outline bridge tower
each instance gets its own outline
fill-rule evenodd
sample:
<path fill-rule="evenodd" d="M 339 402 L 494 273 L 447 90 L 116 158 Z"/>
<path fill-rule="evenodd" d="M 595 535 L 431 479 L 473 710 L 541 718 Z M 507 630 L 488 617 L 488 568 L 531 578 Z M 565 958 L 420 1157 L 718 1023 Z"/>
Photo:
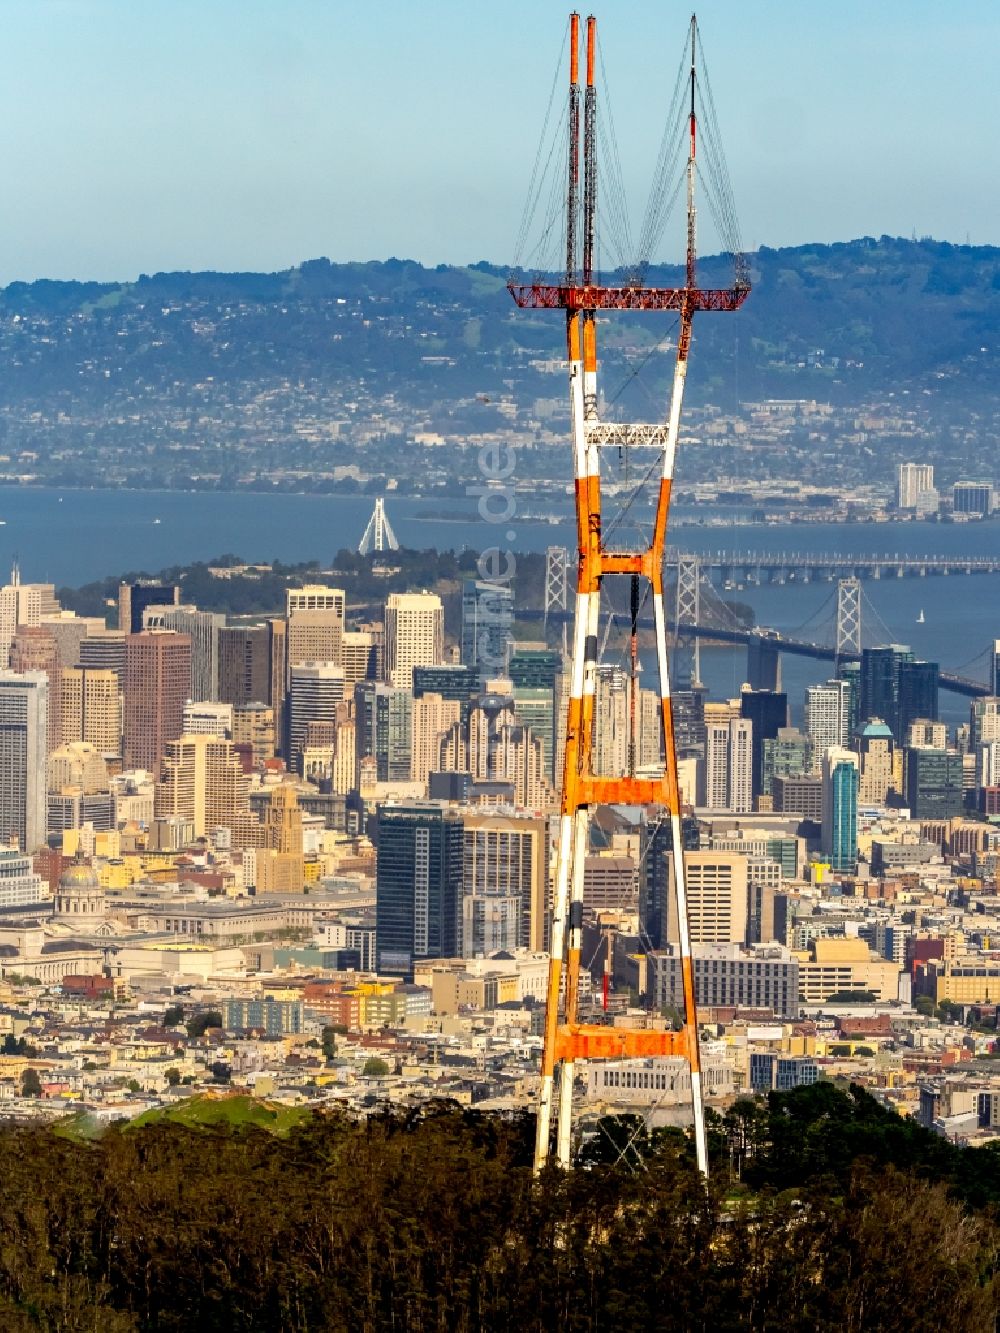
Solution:
<path fill-rule="evenodd" d="M 841 657 L 846 654 L 860 655 L 862 646 L 861 595 L 861 583 L 857 577 L 838 579 L 837 593 L 836 638 L 836 667 L 839 671 Z"/>
<path fill-rule="evenodd" d="M 366 555 L 373 551 L 380 552 L 387 549 L 395 551 L 399 549 L 399 544 L 386 514 L 384 500 L 381 496 L 375 499 L 374 510 L 357 549 L 360 555 Z"/>
<path fill-rule="evenodd" d="M 680 638 L 680 625 L 685 624 L 698 625 L 700 618 L 700 590 L 701 574 L 698 556 L 679 553 L 677 559 L 675 615 L 674 680 L 676 689 L 687 690 L 701 687 L 700 658 L 700 639 L 693 635 L 682 644 Z"/>
<path fill-rule="evenodd" d="M 546 558 L 543 625 L 547 631 L 550 611 L 557 610 L 565 612 L 567 608 L 569 555 L 565 547 L 549 546 L 546 550 Z M 562 626 L 563 657 L 567 656 L 567 627 L 564 619 Z"/>
<path fill-rule="evenodd" d="M 750 287 L 709 91 L 702 92 L 704 69 L 698 25 L 692 18 L 689 31 L 690 70 L 685 59 L 677 86 L 676 117 L 663 142 L 675 144 L 682 164 L 681 198 L 686 197 L 686 268 L 682 287 L 645 287 L 643 278 L 672 201 L 666 196 L 677 180 L 667 146 L 655 179 L 651 230 L 644 226 L 640 257 L 615 286 L 603 285 L 595 272 L 597 204 L 597 25 L 593 16 L 586 19 L 585 76 L 581 98 L 580 16 L 570 17 L 567 179 L 565 198 L 565 271 L 555 283 L 541 270 L 528 282 L 514 275 L 507 286 L 519 308 L 565 310 L 575 485 L 578 562 L 564 764 L 550 938 L 550 957 L 534 1165 L 540 1171 L 549 1157 L 552 1122 L 558 1088 L 556 1151 L 559 1164 L 570 1165 L 574 1084 L 577 1060 L 663 1056 L 681 1056 L 689 1064 L 697 1162 L 703 1174 L 708 1170 L 700 1060 L 664 610 L 663 564 L 669 505 L 694 314 L 700 310 L 734 311 L 744 302 Z M 579 984 L 584 913 L 584 864 L 588 848 L 591 811 L 601 802 L 661 806 L 670 824 L 683 1010 L 681 1031 L 656 1031 L 581 1021 Z M 598 416 L 597 314 L 618 310 L 675 311 L 679 320 L 671 395 L 665 422 L 648 425 L 605 423 Z M 630 580 L 632 686 L 627 770 L 616 777 L 594 774 L 593 744 L 601 588 L 619 576 Z M 639 472 L 656 494 L 651 536 L 639 550 L 602 533 L 601 449 L 656 449 L 650 469 Z M 665 765 L 661 775 L 637 775 L 635 735 L 639 580 L 648 584 L 653 607 Z M 709 197 L 735 267 L 732 287 L 705 290 L 697 282 L 695 184 L 709 176 Z M 699 119 L 706 120 L 706 133 L 698 137 Z"/>

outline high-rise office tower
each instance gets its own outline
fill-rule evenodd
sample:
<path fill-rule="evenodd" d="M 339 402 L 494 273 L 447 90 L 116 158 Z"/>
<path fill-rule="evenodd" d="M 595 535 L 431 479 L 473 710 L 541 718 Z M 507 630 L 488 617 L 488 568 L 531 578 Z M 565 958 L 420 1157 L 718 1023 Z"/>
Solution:
<path fill-rule="evenodd" d="M 301 662 L 327 662 L 340 668 L 343 661 L 343 614 L 336 608 L 294 610 L 288 618 L 286 633 L 286 651 L 289 668 Z"/>
<path fill-rule="evenodd" d="M 441 738 L 450 727 L 461 720 L 463 705 L 458 701 L 442 699 L 440 695 L 426 694 L 412 700 L 411 749 L 410 780 L 426 784 L 430 772 L 439 768 Z"/>
<path fill-rule="evenodd" d="M 334 611 L 343 626 L 346 613 L 346 595 L 344 589 L 323 585 L 313 584 L 297 588 L 286 589 L 286 604 L 285 613 L 286 619 L 299 612 L 306 611 Z"/>
<path fill-rule="evenodd" d="M 872 717 L 881 717 L 890 727 L 897 742 L 902 740 L 897 731 L 897 723 L 899 703 L 899 670 L 903 661 L 913 661 L 912 651 L 905 645 L 893 644 L 862 650 L 861 669 L 861 693 L 859 717 L 861 725 Z"/>
<path fill-rule="evenodd" d="M 308 723 L 319 721 L 336 722 L 338 705 L 344 698 L 344 675 L 342 669 L 325 662 L 306 662 L 293 665 L 288 696 L 289 740 L 289 769 L 300 772 L 301 755 L 305 744 Z"/>
<path fill-rule="evenodd" d="M 990 662 L 990 684 L 992 697 L 1000 696 L 1000 639 L 994 639 L 992 647 Z"/>
<path fill-rule="evenodd" d="M 952 490 L 952 506 L 954 512 L 987 516 L 993 511 L 994 495 L 992 483 L 984 481 L 959 481 L 954 484 Z"/>
<path fill-rule="evenodd" d="M 477 675 L 470 667 L 460 664 L 441 664 L 433 666 L 414 666 L 412 677 L 412 692 L 415 699 L 427 693 L 439 694 L 443 699 L 459 701 L 466 707 L 472 698 L 479 692 L 480 686 Z"/>
<path fill-rule="evenodd" d="M 753 797 L 759 796 L 763 790 L 763 754 L 765 741 L 774 739 L 780 729 L 787 727 L 789 720 L 787 694 L 765 690 L 744 690 L 740 696 L 741 716 L 753 723 L 752 742 L 752 767 L 751 776 Z"/>
<path fill-rule="evenodd" d="M 1000 739 L 1000 696 L 995 695 L 978 698 L 972 701 L 970 708 L 969 748 L 974 752 L 981 743 Z"/>
<path fill-rule="evenodd" d="M 177 586 L 163 584 L 153 581 L 141 581 L 131 584 L 119 584 L 118 615 L 118 630 L 124 633 L 138 633 L 142 631 L 144 613 L 147 608 L 158 606 L 178 606 L 180 601 L 180 590 Z"/>
<path fill-rule="evenodd" d="M 354 686 L 356 759 L 358 770 L 363 759 L 374 758 L 376 781 L 410 781 L 411 767 L 412 725 L 414 700 L 408 691 L 373 681 L 364 681 Z"/>
<path fill-rule="evenodd" d="M 805 730 L 811 748 L 813 767 L 818 768 L 820 758 L 825 750 L 835 746 L 845 748 L 850 735 L 851 687 L 847 681 L 835 677 L 824 684 L 807 687 L 805 702 Z"/>
<path fill-rule="evenodd" d="M 858 755 L 837 746 L 825 751 L 822 760 L 822 850 L 835 872 L 853 873 L 857 863 L 857 814 L 859 775 Z"/>
<path fill-rule="evenodd" d="M 235 747 L 249 747 L 253 762 L 259 764 L 274 757 L 276 748 L 276 735 L 274 713 L 273 709 L 263 703 L 253 703 L 233 710 L 233 742 Z"/>
<path fill-rule="evenodd" d="M 10 670 L 20 674 L 29 671 L 43 671 L 48 681 L 48 699 L 47 750 L 51 752 L 61 744 L 62 732 L 61 680 L 62 674 L 56 642 L 50 632 L 41 626 L 18 626 L 11 644 L 9 659 Z"/>
<path fill-rule="evenodd" d="M 667 931 L 669 912 L 668 906 L 672 885 L 670 866 L 672 855 L 672 831 L 670 817 L 665 816 L 643 823 L 640 861 L 640 897 L 639 906 L 640 928 L 647 948 L 659 949 L 669 942 Z M 680 822 L 683 847 L 686 852 L 697 851 L 700 845 L 700 828 L 696 819 L 688 815 Z"/>
<path fill-rule="evenodd" d="M 274 712 L 276 751 L 284 754 L 287 742 L 287 728 L 286 705 L 288 685 L 287 648 L 287 619 L 273 616 L 267 620 L 269 671 L 268 695 L 262 700 L 251 700 L 247 702 L 266 702 Z"/>
<path fill-rule="evenodd" d="M 123 735 L 123 756 L 125 769 L 141 768 L 158 774 L 167 742 L 179 738 L 183 729 L 183 709 L 190 692 L 191 648 L 189 636 L 171 631 L 145 631 L 126 636 Z"/>
<path fill-rule="evenodd" d="M 379 806 L 374 823 L 377 852 L 376 889 L 376 946 L 379 972 L 409 975 L 418 959 L 457 956 L 460 945 L 461 904 L 464 868 L 464 833 L 462 817 L 454 810 L 426 801 Z"/>
<path fill-rule="evenodd" d="M 894 734 L 898 744 L 904 744 L 912 721 L 919 719 L 935 720 L 938 715 L 939 668 L 937 663 L 912 660 L 900 662 L 898 670 L 898 699 L 896 723 Z"/>
<path fill-rule="evenodd" d="M 68 668 L 63 670 L 61 680 L 62 702 L 62 739 L 67 743 L 78 741 L 89 742 L 105 758 L 120 757 L 122 750 L 122 699 L 120 678 L 116 671 L 86 668 Z"/>
<path fill-rule="evenodd" d="M 356 789 L 358 784 L 357 771 L 356 730 L 356 722 L 353 716 L 339 721 L 337 729 L 332 770 L 332 790 L 339 794 L 347 794 Z"/>
<path fill-rule="evenodd" d="M 269 626 L 263 624 L 248 626 L 227 626 L 219 630 L 219 677 L 218 700 L 239 707 L 254 702 L 269 702 L 271 682 L 271 651 Z"/>
<path fill-rule="evenodd" d="M 444 642 L 444 625 L 443 606 L 439 597 L 431 593 L 402 594 L 394 593 L 386 601 L 386 676 L 389 683 L 398 688 L 411 690 L 413 668 L 418 665 L 436 665 L 442 662 Z"/>
<path fill-rule="evenodd" d="M 248 810 L 249 781 L 230 741 L 208 734 L 184 735 L 166 744 L 155 795 L 155 818 L 183 816 L 193 822 L 195 837 L 203 837 L 214 827 L 227 825 L 235 814 Z"/>
<path fill-rule="evenodd" d="M 231 704 L 207 701 L 188 701 L 184 706 L 182 722 L 184 736 L 201 735 L 213 736 L 225 740 L 233 740 L 234 709 Z"/>
<path fill-rule="evenodd" d="M 69 611 L 61 611 L 40 617 L 38 624 L 50 633 L 56 643 L 60 666 L 65 668 L 78 666 L 79 660 L 80 642 L 89 635 L 106 633 L 106 627 L 102 617 L 80 617 Z"/>
<path fill-rule="evenodd" d="M 781 727 L 774 738 L 765 739 L 762 749 L 761 795 L 772 795 L 772 784 L 775 777 L 797 776 L 806 773 L 809 767 L 809 740 L 797 728 Z"/>
<path fill-rule="evenodd" d="M 556 784 L 561 776 L 559 764 L 560 755 L 558 741 L 562 711 L 559 706 L 563 676 L 563 665 L 560 653 L 547 647 L 544 643 L 521 642 L 513 644 L 507 672 L 512 684 L 516 716 L 529 727 L 545 748 L 547 771 L 551 781 Z"/>
<path fill-rule="evenodd" d="M 749 719 L 731 718 L 725 722 L 713 722 L 706 724 L 706 741 L 704 761 L 701 766 L 700 804 L 708 809 L 748 812 L 752 811 L 752 764 L 753 724 Z"/>
<path fill-rule="evenodd" d="M 463 852 L 462 955 L 468 958 L 500 950 L 521 947 L 541 951 L 547 945 L 545 916 L 548 879 L 546 820 L 536 816 L 463 813 Z M 490 903 L 512 904 L 513 911 L 489 912 Z"/>
<path fill-rule="evenodd" d="M 622 668 L 610 665 L 599 664 L 596 669 L 596 679 L 593 734 L 593 765 L 595 773 L 609 776 L 629 771 L 629 704 L 630 678 Z"/>
<path fill-rule="evenodd" d="M 922 494 L 934 490 L 934 465 L 905 462 L 897 465 L 897 507 L 903 509 L 917 508 Z"/>
<path fill-rule="evenodd" d="M 904 761 L 904 797 L 914 820 L 946 820 L 962 813 L 964 802 L 963 779 L 963 757 L 955 750 L 924 747 L 906 749 Z"/>
<path fill-rule="evenodd" d="M 47 831 L 47 781 L 46 762 L 48 682 L 44 672 L 17 673 L 0 670 L 0 842 L 18 845 L 23 851 L 32 852 L 45 845 Z"/>
<path fill-rule="evenodd" d="M 190 637 L 192 646 L 191 697 L 194 701 L 214 701 L 218 699 L 219 663 L 219 633 L 225 626 L 225 616 L 220 613 L 201 611 L 193 605 L 179 605 L 171 607 L 149 607 L 144 613 L 144 628 L 163 628 L 186 634 Z"/>
<path fill-rule="evenodd" d="M 51 584 L 22 584 L 19 570 L 16 564 L 12 570 L 10 582 L 0 587 L 0 668 L 7 669 L 11 643 L 18 626 L 36 627 L 43 617 L 59 614 L 60 607 Z"/>
<path fill-rule="evenodd" d="M 513 630 L 514 616 L 513 592 L 509 585 L 468 579 L 463 582 L 462 604 L 461 661 L 478 673 L 481 682 L 506 671 Z"/>
<path fill-rule="evenodd" d="M 748 859 L 744 854 L 709 850 L 689 851 L 685 857 L 685 877 L 687 888 L 689 926 L 692 944 L 741 943 L 746 942 L 748 923 Z M 672 876 L 673 864 L 670 860 L 668 871 L 671 887 L 668 893 L 668 914 L 667 937 L 671 943 L 679 940 L 679 930 Z"/>
<path fill-rule="evenodd" d="M 863 804 L 881 806 L 885 804 L 889 793 L 894 787 L 894 758 L 895 748 L 891 730 L 883 720 L 875 718 L 866 723 L 857 739 L 860 767 L 858 800 Z"/>
<path fill-rule="evenodd" d="M 374 641 L 370 631 L 355 630 L 351 631 L 345 630 L 342 637 L 342 664 L 345 675 L 345 684 L 350 692 L 358 681 L 377 678 Z"/>
<path fill-rule="evenodd" d="M 111 670 L 116 674 L 120 690 L 124 688 L 127 633 L 118 631 L 107 631 L 90 635 L 80 641 L 78 660 L 80 668 L 88 670 Z"/>

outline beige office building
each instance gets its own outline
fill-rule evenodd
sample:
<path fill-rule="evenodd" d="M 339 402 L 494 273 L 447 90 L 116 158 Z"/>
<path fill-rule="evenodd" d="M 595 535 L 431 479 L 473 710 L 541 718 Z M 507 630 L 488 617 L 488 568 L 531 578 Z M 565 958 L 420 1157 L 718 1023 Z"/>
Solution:
<path fill-rule="evenodd" d="M 386 604 L 386 676 L 389 683 L 398 688 L 412 690 L 412 667 L 419 665 L 439 665 L 443 662 L 444 640 L 444 615 L 442 601 L 436 594 L 426 593 L 390 594 Z"/>
<path fill-rule="evenodd" d="M 112 669 L 64 668 L 61 679 L 62 731 L 63 742 L 84 741 L 91 744 L 105 757 L 119 757 L 122 749 L 122 706 L 119 674 Z"/>
<path fill-rule="evenodd" d="M 546 824 L 544 817 L 498 815 L 494 816 L 463 811 L 463 897 L 479 899 L 494 897 L 501 899 L 517 898 L 519 905 L 518 945 L 538 952 L 545 948 L 548 874 Z M 475 955 L 471 940 L 466 940 L 467 956 Z"/>
<path fill-rule="evenodd" d="M 413 700 L 411 724 L 411 781 L 427 784 L 429 772 L 439 769 L 441 742 L 446 732 L 461 719 L 462 705 L 459 700 L 445 700 L 439 694 L 430 693 Z"/>
<path fill-rule="evenodd" d="M 693 851 L 686 853 L 684 859 L 691 941 L 693 945 L 709 944 L 744 943 L 747 937 L 748 919 L 748 858 L 743 854 L 714 851 Z M 679 935 L 672 861 L 668 861 L 669 888 L 668 941 L 677 943 Z"/>
<path fill-rule="evenodd" d="M 292 611 L 287 623 L 287 656 L 289 669 L 304 662 L 327 662 L 339 668 L 342 664 L 343 621 L 341 612 L 334 608 Z"/>
<path fill-rule="evenodd" d="M 195 837 L 203 837 L 214 827 L 228 824 L 234 814 L 248 809 L 249 781 L 230 741 L 207 735 L 185 735 L 167 743 L 156 790 L 155 815 L 157 819 L 181 816 L 193 821 Z"/>

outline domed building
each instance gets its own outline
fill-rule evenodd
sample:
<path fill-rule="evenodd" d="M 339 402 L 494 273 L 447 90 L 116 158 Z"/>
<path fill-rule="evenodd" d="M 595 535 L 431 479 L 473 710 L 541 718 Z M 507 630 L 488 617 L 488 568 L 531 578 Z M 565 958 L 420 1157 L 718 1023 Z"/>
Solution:
<path fill-rule="evenodd" d="M 80 860 L 76 860 L 63 871 L 53 897 L 53 914 L 55 919 L 85 929 L 104 920 L 105 913 L 105 895 L 93 867 Z"/>
<path fill-rule="evenodd" d="M 886 804 L 891 791 L 898 790 L 899 776 L 896 771 L 896 757 L 891 729 L 881 718 L 871 718 L 864 727 L 858 739 L 858 749 L 860 757 L 860 781 L 858 797 L 861 803 L 882 806 Z"/>

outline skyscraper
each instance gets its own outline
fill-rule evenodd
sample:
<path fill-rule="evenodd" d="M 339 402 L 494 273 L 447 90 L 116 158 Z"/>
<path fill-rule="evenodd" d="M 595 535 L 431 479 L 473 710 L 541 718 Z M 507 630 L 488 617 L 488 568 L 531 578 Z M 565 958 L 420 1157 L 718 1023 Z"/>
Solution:
<path fill-rule="evenodd" d="M 901 509 L 912 509 L 918 506 L 921 495 L 934 490 L 934 465 L 905 462 L 897 465 L 897 507 Z"/>
<path fill-rule="evenodd" d="M 426 785 L 430 772 L 439 768 L 441 738 L 450 727 L 461 720 L 463 706 L 459 701 L 445 700 L 439 695 L 428 693 L 412 700 L 411 751 L 410 779 Z"/>
<path fill-rule="evenodd" d="M 905 756 L 904 796 L 914 820 L 946 820 L 962 813 L 964 804 L 962 755 L 953 750 L 925 747 L 907 749 Z"/>
<path fill-rule="evenodd" d="M 834 871 L 852 873 L 857 867 L 857 810 L 859 779 L 859 766 L 857 754 L 835 746 L 826 751 L 822 760 L 822 787 L 823 809 L 821 846 Z"/>
<path fill-rule="evenodd" d="M 31 671 L 43 671 L 48 681 L 48 701 L 47 748 L 50 753 L 61 744 L 62 734 L 61 682 L 62 674 L 56 642 L 51 633 L 41 626 L 18 626 L 11 644 L 9 660 L 10 669 L 16 673 Z"/>
<path fill-rule="evenodd" d="M 701 777 L 699 803 L 708 809 L 748 812 L 752 811 L 752 765 L 753 723 L 747 719 L 731 718 L 724 722 L 711 722 L 706 725 L 705 757 L 700 770 Z"/>
<path fill-rule="evenodd" d="M 462 952 L 465 958 L 492 951 L 481 929 L 490 916 L 477 913 L 473 905 L 484 900 L 512 900 L 515 905 L 513 938 L 496 944 L 497 948 L 521 947 L 539 951 L 546 947 L 547 843 L 545 820 L 537 816 L 463 813 L 463 923 Z"/>
<path fill-rule="evenodd" d="M 1000 696 L 1000 638 L 993 641 L 990 663 L 990 678 L 991 694 L 994 696 Z"/>
<path fill-rule="evenodd" d="M 48 682 L 43 671 L 20 673 L 0 670 L 0 842 L 16 844 L 24 851 L 32 852 L 45 845 L 47 830 L 47 774 L 46 761 Z"/>
<path fill-rule="evenodd" d="M 202 611 L 192 605 L 149 608 L 144 614 L 147 627 L 158 626 L 189 635 L 192 644 L 191 697 L 194 701 L 214 701 L 218 699 L 219 663 L 219 633 L 225 626 L 225 616 L 220 613 Z"/>
<path fill-rule="evenodd" d="M 126 769 L 139 768 L 158 774 L 167 742 L 179 738 L 183 729 L 183 709 L 190 692 L 191 645 L 189 636 L 170 631 L 144 631 L 128 635 L 126 641 L 123 736 L 123 756 Z"/>
<path fill-rule="evenodd" d="M 456 811 L 437 804 L 411 802 L 378 807 L 374 825 L 377 854 L 376 889 L 376 946 L 379 972 L 408 975 L 417 959 L 456 956 L 460 946 L 464 848 L 463 821 Z"/>
<path fill-rule="evenodd" d="M 408 691 L 373 681 L 363 681 L 355 685 L 355 737 L 357 766 L 367 757 L 375 760 L 376 781 L 409 781 L 411 776 L 412 722 L 414 700 Z"/>
<path fill-rule="evenodd" d="M 807 686 L 805 704 L 805 728 L 812 752 L 814 767 L 818 767 L 819 759 L 823 752 L 833 746 L 846 747 L 849 737 L 851 702 L 851 686 L 848 681 L 833 677 L 822 685 Z"/>
<path fill-rule="evenodd" d="M 119 757 L 122 751 L 122 700 L 120 679 L 116 671 L 87 668 L 67 668 L 62 671 L 62 735 L 64 742 L 82 741 L 89 742 L 105 758 Z"/>
<path fill-rule="evenodd" d="M 936 662 L 912 660 L 900 662 L 898 673 L 898 702 L 895 735 L 898 745 L 905 742 L 911 723 L 917 719 L 936 720 L 938 715 L 938 688 L 939 668 Z"/>
<path fill-rule="evenodd" d="M 89 670 L 109 670 L 114 671 L 118 680 L 119 689 L 124 689 L 127 633 L 119 631 L 106 631 L 101 633 L 88 635 L 79 642 L 78 667 Z"/>
<path fill-rule="evenodd" d="M 9 583 L 0 587 L 0 668 L 7 670 L 11 643 L 18 626 L 37 626 L 43 617 L 59 614 L 60 606 L 54 595 L 54 586 L 50 584 L 22 584 L 19 569 L 15 564 Z"/>
<path fill-rule="evenodd" d="M 304 662 L 292 666 L 288 700 L 289 768 L 299 773 L 308 724 L 317 721 L 336 722 L 338 705 L 344 698 L 344 675 L 342 669 L 325 662 Z"/>
<path fill-rule="evenodd" d="M 506 670 L 512 636 L 514 616 L 513 595 L 510 585 L 468 579 L 463 584 L 462 605 L 461 661 L 477 672 L 481 681 L 497 676 Z"/>
<path fill-rule="evenodd" d="M 211 735 L 184 735 L 167 742 L 155 795 L 155 816 L 160 819 L 180 815 L 192 820 L 195 837 L 204 837 L 214 826 L 227 825 L 236 813 L 248 810 L 249 781 L 230 742 Z"/>
<path fill-rule="evenodd" d="M 247 626 L 228 626 L 219 630 L 219 678 L 218 699 L 238 707 L 254 702 L 270 702 L 271 654 L 269 629 L 266 624 Z"/>
<path fill-rule="evenodd" d="M 124 633 L 138 633 L 142 631 L 144 622 L 144 613 L 147 608 L 157 606 L 177 606 L 180 601 L 180 591 L 178 587 L 151 581 L 141 580 L 131 584 L 119 584 L 118 614 L 118 629 Z"/>
<path fill-rule="evenodd" d="M 343 612 L 335 607 L 329 608 L 303 609 L 293 610 L 288 618 L 286 635 L 288 669 L 301 662 L 327 662 L 339 668 L 343 666 Z"/>
<path fill-rule="evenodd" d="M 443 606 L 437 594 L 425 593 L 390 594 L 386 604 L 386 678 L 393 686 L 411 691 L 413 667 L 417 665 L 437 665 L 443 660 L 444 628 Z"/>
<path fill-rule="evenodd" d="M 751 776 L 753 797 L 760 795 L 763 790 L 763 754 L 765 741 L 775 739 L 780 729 L 788 727 L 788 703 L 786 694 L 765 690 L 749 690 L 743 689 L 740 699 L 742 717 L 752 722 L 752 765 Z"/>

